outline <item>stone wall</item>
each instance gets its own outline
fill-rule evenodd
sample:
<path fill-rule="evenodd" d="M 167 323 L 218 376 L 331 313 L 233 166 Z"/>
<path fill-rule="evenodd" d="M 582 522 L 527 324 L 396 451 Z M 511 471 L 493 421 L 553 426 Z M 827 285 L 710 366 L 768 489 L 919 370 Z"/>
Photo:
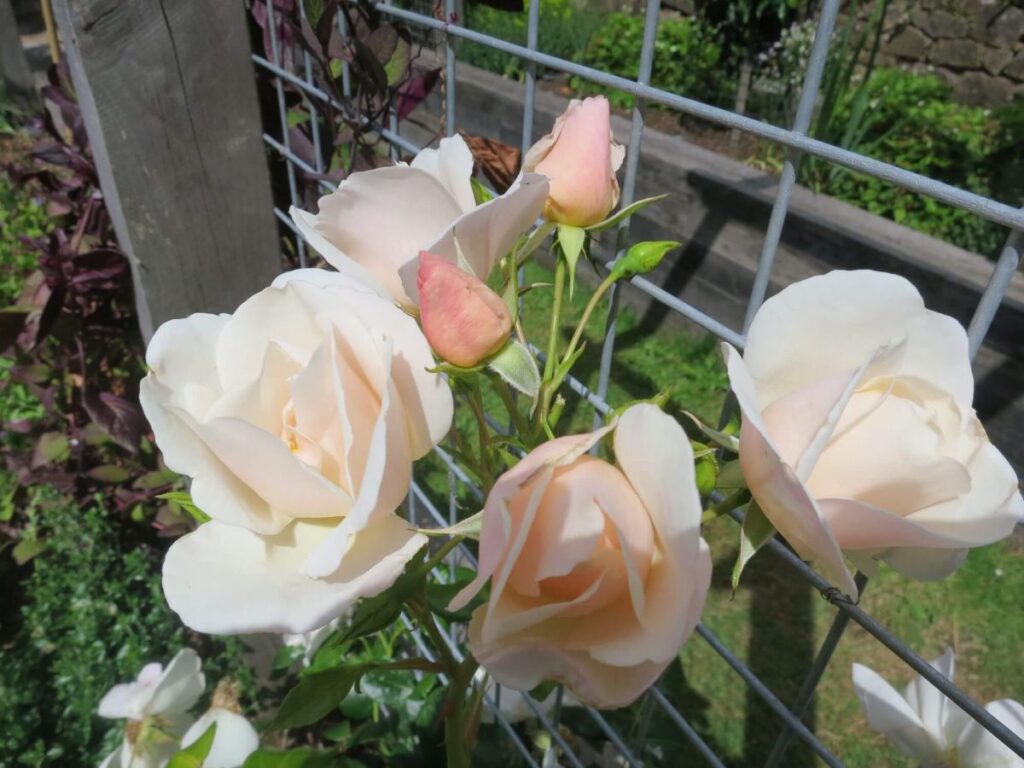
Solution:
<path fill-rule="evenodd" d="M 901 65 L 917 71 L 933 71 L 951 85 L 957 98 L 966 103 L 996 106 L 1011 101 L 1016 94 L 1024 94 L 1024 2 L 1020 0 L 893 0 L 886 15 L 880 52 L 880 63 Z M 862 13 L 869 12 L 871 3 L 863 3 Z"/>

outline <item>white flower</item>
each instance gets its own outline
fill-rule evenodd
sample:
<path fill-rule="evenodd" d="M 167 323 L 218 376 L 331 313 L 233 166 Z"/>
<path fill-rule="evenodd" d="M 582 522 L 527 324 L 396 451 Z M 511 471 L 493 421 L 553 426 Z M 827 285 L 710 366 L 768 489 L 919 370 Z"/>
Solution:
<path fill-rule="evenodd" d="M 972 407 L 974 389 L 965 330 L 955 319 L 927 309 L 918 291 L 902 277 L 873 271 L 838 271 L 795 283 L 764 303 L 750 327 L 744 354 L 725 344 L 728 374 L 743 415 L 738 458 L 748 486 L 767 517 L 803 558 L 814 562 L 834 585 L 854 596 L 857 591 L 843 554 L 869 573 L 878 559 L 911 578 L 939 579 L 959 568 L 969 548 L 989 544 L 1008 536 L 1024 514 L 1024 505 L 1014 470 L 989 440 Z"/>
<path fill-rule="evenodd" d="M 874 671 L 860 664 L 853 664 L 853 683 L 863 711 L 871 727 L 884 735 L 901 752 L 919 761 L 922 768 L 1024 768 L 1024 758 L 1017 756 L 1005 745 L 965 713 L 929 682 L 919 675 L 900 693 Z M 1024 706 L 1015 701 L 1007 699 L 989 703 L 985 709 L 1020 737 L 1024 737 Z M 929 663 L 952 682 L 955 660 L 952 649 L 948 649 L 943 655 Z"/>
<path fill-rule="evenodd" d="M 186 732 L 181 743 L 181 749 L 185 749 L 199 739 L 213 723 L 217 724 L 212 745 L 203 763 L 203 768 L 239 768 L 250 754 L 259 747 L 259 736 L 246 718 L 237 713 L 225 708 L 213 707 L 202 716 Z"/>
<path fill-rule="evenodd" d="M 473 157 L 461 136 L 442 139 L 438 149 L 424 149 L 409 165 L 403 164 L 352 174 L 332 193 L 320 198 L 316 216 L 292 206 L 290 213 L 295 224 L 309 244 L 339 271 L 353 276 L 408 309 L 418 306 L 416 282 L 419 252 L 425 250 L 456 263 L 458 256 L 455 240 L 476 276 L 485 281 L 498 261 L 513 248 L 519 236 L 529 228 L 540 215 L 548 195 L 548 180 L 537 174 L 524 174 L 505 194 L 477 207 L 470 179 L 473 171 Z"/>
<path fill-rule="evenodd" d="M 141 385 L 140 399 L 168 466 L 192 477 L 191 497 L 213 520 L 173 543 L 163 565 L 163 587 L 169 604 L 189 627 L 206 633 L 305 632 L 323 626 L 360 598 L 376 595 L 390 585 L 426 539 L 393 513 L 409 489 L 412 460 L 423 455 L 449 431 L 454 406 L 446 381 L 427 370 L 434 363 L 430 347 L 414 320 L 393 304 L 345 275 L 312 268 L 287 273 L 228 315 L 198 314 L 161 325 L 146 351 L 150 373 Z"/>
<path fill-rule="evenodd" d="M 193 721 L 187 712 L 196 702 L 204 690 L 205 682 L 199 657 L 190 649 L 184 649 L 175 656 L 165 670 L 160 663 L 147 664 L 140 672 L 135 682 L 115 685 L 101 700 L 98 710 L 99 716 L 110 719 L 126 719 L 125 736 L 121 747 L 104 760 L 101 768 L 159 768 L 177 751 L 179 740 Z"/>

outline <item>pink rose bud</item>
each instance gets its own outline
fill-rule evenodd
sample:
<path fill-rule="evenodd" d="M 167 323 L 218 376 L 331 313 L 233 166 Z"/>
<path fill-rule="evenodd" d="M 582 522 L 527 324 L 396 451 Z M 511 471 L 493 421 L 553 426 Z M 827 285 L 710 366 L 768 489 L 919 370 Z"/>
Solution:
<path fill-rule="evenodd" d="M 550 181 L 550 191 L 544 214 L 550 221 L 578 227 L 590 226 L 604 220 L 619 201 L 619 187 L 615 174 L 624 159 L 624 148 L 612 140 L 609 103 L 604 96 L 571 101 L 567 109 L 556 121 L 551 132 L 531 147 L 524 160 L 524 171 L 544 174 Z"/>
<path fill-rule="evenodd" d="M 425 336 L 436 353 L 446 361 L 461 367 L 473 366 L 500 348 L 508 338 L 512 325 L 511 315 L 502 298 L 478 279 L 447 260 L 425 251 L 420 251 L 417 281 L 420 304 L 420 319 Z"/>

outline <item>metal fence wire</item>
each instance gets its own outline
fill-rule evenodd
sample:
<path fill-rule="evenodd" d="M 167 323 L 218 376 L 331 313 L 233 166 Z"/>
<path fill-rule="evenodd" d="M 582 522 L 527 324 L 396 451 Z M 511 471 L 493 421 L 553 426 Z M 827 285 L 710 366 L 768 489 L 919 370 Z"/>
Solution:
<path fill-rule="evenodd" d="M 779 144 L 787 150 L 742 327 L 739 331 L 640 276 L 612 289 L 596 387 L 592 389 L 571 375 L 566 383 L 595 410 L 595 421 L 611 410 L 607 397 L 616 342 L 616 322 L 620 290 L 638 290 L 718 337 L 743 350 L 746 330 L 765 297 L 802 155 L 810 155 L 969 211 L 1011 229 L 968 327 L 970 355 L 975 357 L 1017 269 L 1024 232 L 1024 211 L 807 136 L 840 7 L 840 0 L 823 0 L 794 122 L 788 130 L 650 85 L 661 0 L 647 0 L 638 78 L 630 80 L 537 51 L 540 0 L 528 0 L 526 47 L 465 28 L 455 14 L 455 0 L 443 0 L 444 20 L 383 2 L 374 5 L 377 11 L 431 35 L 444 51 L 444 132 L 454 135 L 458 116 L 457 51 L 454 42 L 458 37 L 520 58 L 524 64 L 522 150 L 533 143 L 537 67 L 544 67 L 634 95 L 621 201 L 624 207 L 634 201 L 647 104 L 653 103 Z M 838 609 L 793 701 L 786 703 L 701 621 L 691 642 L 706 642 L 778 719 L 778 736 L 763 765 L 785 766 L 787 750 L 794 738 L 804 742 L 825 765 L 837 767 L 845 763 L 802 721 L 840 640 L 853 620 L 1022 758 L 1024 742 L 860 607 L 849 601 L 777 539 L 766 548 Z M 559 689 L 555 708 L 548 714 L 527 694 L 498 688 L 484 698 L 498 728 L 508 737 L 526 765 L 586 765 L 579 742 L 572 745 L 559 725 L 562 693 Z M 272 80 L 279 112 L 281 140 L 265 132 L 264 143 L 285 162 L 291 203 L 302 208 L 296 173 L 323 174 L 319 150 L 313 167 L 291 150 L 285 88 L 294 88 L 303 99 L 346 109 L 315 84 L 309 54 L 289 66 L 284 65 L 275 23 L 267 23 L 273 60 L 253 53 L 256 70 Z M 407 514 L 420 524 L 447 526 L 455 521 L 457 488 L 480 500 L 482 494 L 448 452 L 438 446 L 435 454 L 447 468 L 451 489 L 448 510 L 441 511 L 422 486 L 414 481 L 407 500 Z M 636 706 L 642 720 L 659 711 L 710 766 L 726 765 L 680 708 L 655 683 Z M 650 747 L 643 726 L 628 737 L 614 728 L 602 712 L 586 707 L 585 711 L 615 753 L 612 764 L 641 766 Z M 520 695 L 550 738 L 550 746 L 542 757 L 519 729 L 500 714 L 500 699 Z M 392 146 L 392 159 L 400 152 L 416 153 L 421 148 L 401 136 L 394 115 L 387 126 L 375 126 L 378 134 Z M 274 208 L 275 217 L 295 234 L 299 264 L 307 265 L 307 249 L 285 210 Z M 314 146 L 320 147 L 320 125 L 311 117 L 309 126 Z M 630 232 L 628 219 L 618 231 L 619 256 Z M 342 64 L 343 94 L 351 95 L 349 65 Z M 476 563 L 465 547 L 453 556 L 469 566 Z M 453 630 L 449 640 L 453 653 L 460 654 L 460 637 Z M 420 652 L 430 655 L 429 646 L 413 631 Z M 273 19 L 273 0 L 252 0 L 267 5 L 268 16 Z M 863 593 L 868 578 L 858 573 L 857 583 Z M 335 185 L 321 179 L 322 189 L 332 191 Z M 732 519 L 742 522 L 742 512 L 732 511 Z M 438 578 L 450 578 L 453 571 L 445 569 Z M 340 14 L 339 32 L 346 34 Z"/>

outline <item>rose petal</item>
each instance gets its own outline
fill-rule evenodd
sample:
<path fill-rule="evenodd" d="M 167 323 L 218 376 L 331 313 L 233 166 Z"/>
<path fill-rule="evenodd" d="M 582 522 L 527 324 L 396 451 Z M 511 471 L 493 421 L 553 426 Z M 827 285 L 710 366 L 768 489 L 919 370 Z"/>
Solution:
<path fill-rule="evenodd" d="M 151 404 L 158 397 L 153 394 L 162 386 L 148 379 L 142 382 L 140 399 L 162 450 L 172 445 L 175 452 L 180 446 L 188 445 L 190 458 L 187 464 L 165 459 L 168 467 L 193 478 L 190 491 L 193 502 L 209 516 L 226 524 L 244 527 L 259 533 L 277 534 L 288 522 L 288 517 L 276 511 L 241 480 L 206 446 L 192 428 L 175 413 Z"/>
<path fill-rule="evenodd" d="M 767 433 L 758 408 L 756 389 L 742 358 L 731 345 L 722 344 L 731 386 L 739 403 L 743 419 L 740 440 L 740 461 L 742 470 L 752 493 L 767 517 L 803 559 L 813 562 L 832 583 L 855 599 L 857 588 L 843 560 L 842 554 L 827 522 L 823 518 L 814 501 L 791 468 L 783 463 Z"/>
<path fill-rule="evenodd" d="M 411 460 L 401 405 L 393 387 L 386 387 L 377 421 L 370 439 L 365 467 L 359 480 L 355 504 L 336 528 L 311 553 L 304 566 L 305 573 L 314 578 L 325 577 L 334 572 L 341 566 L 346 556 L 352 556 L 352 538 L 370 524 L 383 519 L 390 519 L 395 509 L 407 493 L 411 480 Z M 385 360 L 390 361 L 390 344 L 385 352 Z M 385 370 L 385 379 L 390 371 Z"/>
<path fill-rule="evenodd" d="M 892 547 L 942 548 L 951 549 L 961 547 L 963 543 L 954 538 L 937 534 L 927 527 L 916 523 L 909 517 L 903 517 L 863 502 L 851 499 L 827 499 L 817 499 L 818 508 L 831 527 L 834 536 L 843 550 L 868 550 L 875 552 Z"/>
<path fill-rule="evenodd" d="M 239 634 L 257 632 L 293 633 L 310 631 L 329 622 L 360 598 L 376 595 L 391 585 L 426 540 L 396 516 L 389 516 L 351 537 L 351 550 L 338 571 L 323 579 L 311 579 L 301 572 L 309 553 L 327 537 L 335 524 L 334 520 L 296 521 L 276 536 L 261 537 L 242 529 L 211 522 L 174 542 L 164 560 L 162 585 L 169 604 L 188 627 L 209 634 Z"/>
<path fill-rule="evenodd" d="M 454 220 L 449 228 L 420 248 L 458 264 L 457 241 L 464 256 L 476 277 L 486 282 L 499 260 L 512 250 L 520 236 L 524 234 L 540 216 L 548 193 L 548 180 L 534 173 L 520 176 L 504 194 L 485 203 Z M 402 283 L 409 296 L 417 297 L 416 283 L 418 264 L 414 261 L 400 268 Z"/>
<path fill-rule="evenodd" d="M 695 481 L 693 455 L 688 438 L 679 423 L 651 403 L 631 406 L 620 417 L 614 436 L 616 459 L 650 516 L 661 555 L 647 574 L 642 624 L 613 641 L 592 647 L 591 654 L 596 660 L 618 665 L 633 664 L 643 661 L 664 662 L 674 657 L 698 621 L 710 581 L 711 565 L 709 551 L 703 546 L 700 531 L 702 508 Z"/>
<path fill-rule="evenodd" d="M 471 181 L 474 165 L 473 155 L 463 138 L 459 135 L 442 138 L 437 149 L 426 148 L 420 151 L 411 163 L 411 167 L 428 172 L 443 184 L 464 213 L 476 208 L 476 203 Z"/>
<path fill-rule="evenodd" d="M 564 683 L 580 701 L 599 708 L 613 708 L 627 706 L 655 682 L 669 663 L 648 663 L 627 667 L 617 667 L 600 663 L 585 653 L 564 651 L 556 646 L 539 642 L 486 644 L 480 635 L 486 609 L 482 606 L 475 611 L 469 626 L 469 645 L 474 655 L 498 683 L 517 690 L 530 690 L 546 680 L 556 680 Z"/>
<path fill-rule="evenodd" d="M 544 468 L 564 465 L 570 463 L 587 451 L 611 430 L 610 426 L 591 433 L 561 437 L 547 442 L 532 451 L 511 469 L 499 477 L 489 495 L 483 513 L 484 519 L 480 542 L 480 554 L 476 578 L 454 597 L 449 606 L 450 610 L 457 610 L 466 605 L 474 597 L 497 570 L 501 563 L 512 534 L 511 525 L 506 504 L 524 484 Z"/>
<path fill-rule="evenodd" d="M 874 350 L 889 343 L 894 338 L 907 337 L 907 352 L 901 375 L 918 376 L 950 392 L 957 402 L 969 408 L 974 393 L 964 329 L 952 318 L 926 310 L 918 292 L 904 277 L 861 269 L 857 271 L 835 271 L 795 283 L 763 303 L 748 332 L 744 359 L 756 383 L 760 410 L 786 394 L 816 381 L 859 366 Z"/>
<path fill-rule="evenodd" d="M 972 546 L 986 545 L 1002 539 L 1009 535 L 1018 523 L 1024 522 L 1024 501 L 1019 490 L 1015 471 L 1001 453 L 986 439 L 966 465 L 971 481 L 970 491 L 963 496 L 914 512 L 908 519 L 940 535 L 945 535 Z"/>
<path fill-rule="evenodd" d="M 390 292 L 371 272 L 347 256 L 317 230 L 317 216 L 291 205 L 289 214 L 304 240 L 330 265 L 337 270 L 337 274 L 323 269 L 293 270 L 280 276 L 275 280 L 274 285 L 278 285 L 278 281 L 298 272 L 315 272 L 325 275 L 333 275 L 340 274 L 352 278 L 378 295 L 390 301 L 393 300 Z"/>
<path fill-rule="evenodd" d="M 876 398 L 872 393 L 859 393 L 852 397 L 838 426 L 838 432 L 823 451 L 805 485 L 815 498 L 853 498 L 878 508 L 905 515 L 939 502 L 958 498 L 971 490 L 971 479 L 967 470 L 957 461 L 941 454 L 941 436 L 926 410 L 912 401 L 891 395 L 875 406 Z M 856 419 L 857 423 L 852 429 L 843 430 L 843 421 Z M 869 414 L 862 418 L 859 411 L 871 409 Z"/>
<path fill-rule="evenodd" d="M 959 568 L 965 560 L 969 551 L 968 548 L 956 549 L 910 548 L 904 547 L 887 550 L 877 556 L 884 560 L 890 567 L 908 577 L 916 580 L 933 581 L 941 580 Z"/>
<path fill-rule="evenodd" d="M 393 340 L 392 376 L 400 394 L 407 418 L 414 456 L 418 458 L 425 454 L 447 434 L 451 424 L 454 407 L 450 387 L 441 376 L 427 371 L 434 366 L 434 359 L 428 344 L 415 320 L 389 302 L 382 302 L 376 295 L 343 276 L 325 271 L 310 269 L 286 273 L 275 280 L 274 286 L 295 283 L 306 302 L 318 304 L 318 311 L 327 315 L 341 328 L 349 327 L 340 317 L 342 307 L 345 315 L 365 318 L 364 323 L 380 334 Z M 308 288 L 300 287 L 306 283 L 326 289 L 320 299 Z"/>
<path fill-rule="evenodd" d="M 464 212 L 443 183 L 426 171 L 407 166 L 393 166 L 353 174 L 341 184 L 336 192 L 320 198 L 316 229 L 342 254 L 369 272 L 399 304 L 409 307 L 415 305 L 414 293 L 407 293 L 399 277 L 402 268 L 409 263 L 415 264 L 419 251 L 438 239 Z M 402 211 L 402 226 L 394 226 L 394 211 Z"/>

